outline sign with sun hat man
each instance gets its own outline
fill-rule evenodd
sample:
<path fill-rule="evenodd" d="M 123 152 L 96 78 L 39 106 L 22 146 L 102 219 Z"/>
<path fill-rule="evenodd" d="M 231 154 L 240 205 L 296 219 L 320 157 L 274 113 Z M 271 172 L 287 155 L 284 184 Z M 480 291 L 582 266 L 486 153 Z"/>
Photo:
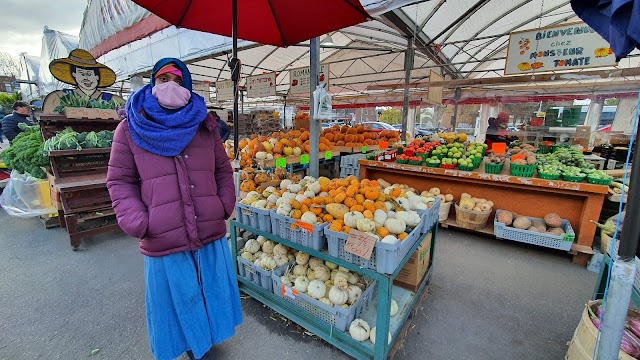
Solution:
<path fill-rule="evenodd" d="M 105 88 L 115 83 L 116 75 L 114 71 L 108 67 L 96 61 L 94 57 L 87 51 L 82 49 L 76 49 L 71 51 L 67 58 L 55 59 L 49 65 L 49 69 L 52 75 L 59 81 L 75 86 L 75 89 L 58 90 L 48 94 L 44 101 L 43 108 L 43 113 L 53 113 L 55 108 L 60 104 L 60 97 L 73 92 L 77 97 L 108 101 L 113 100 L 119 102 L 124 103 L 123 99 L 116 95 L 100 91 L 99 88 Z"/>

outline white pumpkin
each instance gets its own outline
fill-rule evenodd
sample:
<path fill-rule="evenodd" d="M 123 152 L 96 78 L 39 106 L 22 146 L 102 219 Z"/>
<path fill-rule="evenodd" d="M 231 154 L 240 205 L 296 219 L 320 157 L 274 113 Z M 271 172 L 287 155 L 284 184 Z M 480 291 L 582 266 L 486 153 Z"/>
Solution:
<path fill-rule="evenodd" d="M 268 240 L 269 241 L 265 241 L 262 245 L 262 251 L 265 253 L 269 254 L 273 254 L 273 250 L 276 244 L 272 241 Z"/>
<path fill-rule="evenodd" d="M 313 212 L 309 211 L 308 211 L 301 215 L 300 221 L 306 223 L 310 224 L 315 225 L 317 221 L 317 217 L 316 216 Z"/>
<path fill-rule="evenodd" d="M 343 289 L 344 289 L 348 288 L 349 284 L 348 279 L 349 281 L 349 277 L 348 274 L 344 273 L 345 272 L 338 271 L 333 280 L 334 284 L 339 287 Z"/>
<path fill-rule="evenodd" d="M 346 268 L 340 266 L 339 265 L 338 270 L 345 273 L 349 273 L 349 270 Z"/>
<path fill-rule="evenodd" d="M 283 196 L 279 198 L 278 198 L 275 204 L 277 208 L 279 208 L 284 204 L 285 204 L 289 205 L 289 212 L 291 208 L 290 206 L 289 203 L 290 200 Z M 289 216 L 287 215 L 282 215 L 285 216 Z M 278 213 L 280 214 L 279 211 Z M 283 210 L 284 212 L 284 209 Z"/>
<path fill-rule="evenodd" d="M 344 224 L 349 227 L 352 228 L 357 228 L 357 221 L 363 219 L 364 219 L 364 215 L 361 212 L 355 211 L 351 212 L 348 212 L 344 214 Z"/>
<path fill-rule="evenodd" d="M 276 262 L 276 266 L 278 267 L 286 265 L 289 261 L 288 257 L 285 255 L 286 256 L 280 255 L 276 255 L 273 257 Z"/>
<path fill-rule="evenodd" d="M 374 325 L 374 327 L 370 329 L 370 334 L 369 338 L 372 343 L 375 344 L 376 331 L 376 327 Z M 391 335 L 392 334 L 388 333 L 388 343 L 390 344 L 392 339 Z"/>
<path fill-rule="evenodd" d="M 386 221 L 387 217 L 387 212 L 383 210 L 379 209 L 376 209 L 374 213 L 374 221 L 377 226 L 380 227 L 384 226 L 384 222 Z"/>
<path fill-rule="evenodd" d="M 288 191 L 295 194 L 301 191 L 302 188 L 300 184 L 291 184 L 287 186 L 287 191 Z"/>
<path fill-rule="evenodd" d="M 285 285 L 289 287 L 293 286 L 293 283 L 290 277 L 285 275 L 284 275 L 280 277 L 280 281 L 281 281 L 283 285 Z"/>
<path fill-rule="evenodd" d="M 306 276 L 307 270 L 307 266 L 303 265 L 295 265 L 293 269 L 293 274 L 296 276 Z"/>
<path fill-rule="evenodd" d="M 399 240 L 396 236 L 392 235 L 387 235 L 380 241 L 384 242 L 382 243 L 395 244 L 399 242 Z"/>
<path fill-rule="evenodd" d="M 253 255 L 253 254 L 248 251 L 244 251 L 241 255 L 241 257 L 245 260 L 249 262 L 253 262 L 255 259 Z"/>
<path fill-rule="evenodd" d="M 329 291 L 329 295 L 328 296 L 332 303 L 333 303 L 337 305 L 342 305 L 348 302 L 349 298 L 349 294 L 346 290 L 334 285 Z"/>
<path fill-rule="evenodd" d="M 311 191 L 315 194 L 314 195 L 319 193 L 321 190 L 321 186 L 319 182 L 316 181 L 307 185 L 307 190 Z"/>
<path fill-rule="evenodd" d="M 258 236 L 256 240 L 261 246 L 268 240 L 266 237 L 262 236 Z"/>
<path fill-rule="evenodd" d="M 289 185 L 293 184 L 293 182 L 289 179 L 285 179 L 280 182 L 280 189 L 283 190 L 287 189 Z"/>
<path fill-rule="evenodd" d="M 252 205 L 257 208 L 264 209 L 266 208 L 268 204 L 266 200 L 259 200 L 252 204 Z"/>
<path fill-rule="evenodd" d="M 324 266 L 319 266 L 314 269 L 315 277 L 315 278 L 324 282 L 330 279 L 330 272 L 328 268 Z"/>
<path fill-rule="evenodd" d="M 411 210 L 412 206 L 411 207 L 411 202 L 409 199 L 405 198 L 397 198 L 396 201 L 400 207 L 407 211 Z"/>
<path fill-rule="evenodd" d="M 334 284 L 332 280 L 328 280 L 324 282 L 326 283 L 325 284 L 328 289 L 330 289 Z"/>
<path fill-rule="evenodd" d="M 338 267 L 337 265 L 328 261 L 325 261 L 325 265 L 328 269 L 333 270 L 337 269 Z"/>
<path fill-rule="evenodd" d="M 307 293 L 312 297 L 315 299 L 320 299 L 324 297 L 326 293 L 326 286 L 323 281 L 319 280 L 314 280 L 309 283 L 309 284 L 307 288 Z"/>
<path fill-rule="evenodd" d="M 373 220 L 362 218 L 364 219 L 361 219 L 357 220 L 356 226 L 359 231 L 366 232 L 372 232 L 376 229 L 376 225 Z"/>
<path fill-rule="evenodd" d="M 277 264 L 275 260 L 272 256 L 268 255 L 260 259 L 261 260 L 260 267 L 265 270 L 269 271 L 273 270 L 276 266 Z"/>
<path fill-rule="evenodd" d="M 309 254 L 302 252 L 298 252 L 295 257 L 297 265 L 306 265 L 309 261 Z"/>
<path fill-rule="evenodd" d="M 420 216 L 417 212 L 413 211 L 399 211 L 397 212 L 396 213 L 396 219 L 402 220 L 407 226 L 414 228 L 418 225 L 419 225 L 421 221 L 421 217 Z"/>
<path fill-rule="evenodd" d="M 297 194 L 295 197 L 296 200 L 302 203 L 306 198 L 307 200 L 307 197 L 303 194 Z"/>
<path fill-rule="evenodd" d="M 308 266 L 313 269 L 314 268 L 320 266 L 321 266 L 324 264 L 323 260 L 316 258 L 311 257 L 308 263 Z"/>
<path fill-rule="evenodd" d="M 306 198 L 310 198 L 310 199 L 315 197 L 316 193 L 314 193 L 314 192 L 310 190 L 306 190 L 305 192 L 304 190 L 304 195 Z"/>
<path fill-rule="evenodd" d="M 390 311 L 390 316 L 395 316 L 398 312 L 399 308 L 397 302 L 393 299 L 391 300 Z"/>
<path fill-rule="evenodd" d="M 249 239 L 245 244 L 245 245 L 244 249 L 250 253 L 254 254 L 260 251 L 261 245 L 260 247 L 260 243 L 253 239 Z"/>
<path fill-rule="evenodd" d="M 310 281 L 305 277 L 299 276 L 301 277 L 296 278 L 295 282 L 294 283 L 294 289 L 300 292 L 306 292 Z"/>
<path fill-rule="evenodd" d="M 275 255 L 288 256 L 289 249 L 285 245 L 279 244 L 278 244 L 274 246 L 273 250 L 273 254 Z"/>
<path fill-rule="evenodd" d="M 385 221 L 385 225 L 384 227 L 388 229 L 390 233 L 396 235 L 400 234 L 406 230 L 406 225 L 403 220 L 390 218 Z"/>
<path fill-rule="evenodd" d="M 315 272 L 312 268 L 308 268 L 306 273 L 306 277 L 311 281 L 311 280 L 315 280 Z"/>
<path fill-rule="evenodd" d="M 256 153 L 256 159 L 261 160 L 266 160 L 267 156 L 267 153 L 264 151 L 260 151 Z"/>
<path fill-rule="evenodd" d="M 352 338 L 356 340 L 361 342 L 367 340 L 370 335 L 370 329 L 369 324 L 365 321 L 361 319 L 356 319 L 349 325 L 349 333 Z"/>
<path fill-rule="evenodd" d="M 326 305 L 330 306 L 331 308 L 333 305 L 329 299 L 325 297 L 324 297 L 320 299 L 319 300 Z"/>
<path fill-rule="evenodd" d="M 276 204 L 277 202 L 280 198 L 279 196 L 275 194 L 272 194 L 268 196 L 267 201 L 271 204 Z"/>
<path fill-rule="evenodd" d="M 362 292 L 362 291 L 359 286 L 353 285 L 349 285 L 347 289 L 348 295 L 348 303 L 353 304 L 354 304 L 357 299 L 361 296 Z"/>
<path fill-rule="evenodd" d="M 357 284 L 359 279 L 357 275 L 353 273 L 348 273 L 348 280 L 349 284 Z"/>

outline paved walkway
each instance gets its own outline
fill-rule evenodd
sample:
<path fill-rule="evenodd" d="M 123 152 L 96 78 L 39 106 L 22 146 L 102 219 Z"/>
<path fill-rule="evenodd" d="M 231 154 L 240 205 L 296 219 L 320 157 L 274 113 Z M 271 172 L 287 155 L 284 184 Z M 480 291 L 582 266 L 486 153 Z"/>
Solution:
<path fill-rule="evenodd" d="M 419 313 L 396 359 L 562 359 L 580 317 L 584 302 L 588 300 L 597 276 L 576 265 L 564 253 L 441 229 L 437 245 L 435 270 L 427 299 L 419 305 Z M 79 359 L 152 359 L 148 347 L 144 309 L 143 257 L 137 252 L 137 241 L 120 234 L 103 235 L 86 241 L 84 251 L 72 252 L 64 231 L 60 229 L 45 230 L 38 220 L 10 218 L 0 209 L 0 358 L 9 360 L 54 359 L 74 360 Z M 215 348 L 215 359 L 348 359 L 344 354 L 323 342 L 301 332 L 300 328 L 286 321 L 254 300 L 246 297 L 243 301 L 244 322 L 238 329 L 236 337 Z M 94 348 L 100 351 L 91 357 Z"/>

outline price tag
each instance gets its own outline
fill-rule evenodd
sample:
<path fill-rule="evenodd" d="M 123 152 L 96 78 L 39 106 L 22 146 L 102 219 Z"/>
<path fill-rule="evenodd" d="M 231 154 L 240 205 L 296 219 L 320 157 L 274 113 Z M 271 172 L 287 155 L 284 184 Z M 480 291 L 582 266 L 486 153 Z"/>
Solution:
<path fill-rule="evenodd" d="M 386 141 L 380 141 L 378 144 L 378 149 L 381 150 L 386 150 L 388 147 L 388 142 Z"/>
<path fill-rule="evenodd" d="M 497 154 L 505 154 L 506 152 L 506 143 L 493 143 L 492 146 L 492 150 Z"/>
<path fill-rule="evenodd" d="M 277 159 L 276 160 L 276 164 L 275 162 L 276 168 L 286 168 L 287 163 L 286 162 L 286 158 L 282 157 Z"/>
<path fill-rule="evenodd" d="M 349 233 L 345 246 L 345 251 L 364 258 L 368 260 L 370 258 L 376 243 L 377 239 L 365 233 L 352 229 Z"/>
<path fill-rule="evenodd" d="M 515 154 L 517 155 L 513 155 L 511 159 L 513 161 L 520 159 L 526 159 L 526 158 L 525 154 Z"/>
<path fill-rule="evenodd" d="M 305 164 L 309 164 L 309 154 L 302 154 L 300 158 L 300 164 L 304 165 Z"/>
<path fill-rule="evenodd" d="M 249 273 L 256 274 L 256 270 L 251 266 L 247 265 L 245 265 L 245 271 Z"/>
<path fill-rule="evenodd" d="M 331 160 L 333 156 L 332 151 L 329 150 L 325 152 L 325 157 L 324 155 L 325 160 Z"/>
<path fill-rule="evenodd" d="M 295 299 L 298 294 L 297 290 L 295 290 L 286 286 L 287 285 L 282 285 L 281 292 L 282 296 L 285 297 L 285 296 L 291 298 L 291 299 Z"/>
<path fill-rule="evenodd" d="M 296 224 L 297 226 L 311 233 L 313 232 L 313 225 L 308 223 L 302 222 L 298 220 L 297 219 Z"/>
<path fill-rule="evenodd" d="M 367 146 L 362 146 L 361 152 L 364 153 L 368 152 L 367 151 Z"/>

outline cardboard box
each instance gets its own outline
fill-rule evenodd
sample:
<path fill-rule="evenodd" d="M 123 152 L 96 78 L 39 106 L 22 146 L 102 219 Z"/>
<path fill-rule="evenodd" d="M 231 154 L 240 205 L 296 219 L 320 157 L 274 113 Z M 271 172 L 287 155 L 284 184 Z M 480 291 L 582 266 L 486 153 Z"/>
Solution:
<path fill-rule="evenodd" d="M 425 238 L 422 243 L 407 262 L 394 281 L 394 284 L 412 291 L 417 291 L 420 284 L 428 270 L 430 265 L 430 257 L 432 245 L 432 233 L 429 233 Z"/>
<path fill-rule="evenodd" d="M 294 124 L 294 128 L 297 130 L 303 128 L 307 130 L 309 130 L 310 126 L 310 120 L 308 119 L 296 119 Z"/>

